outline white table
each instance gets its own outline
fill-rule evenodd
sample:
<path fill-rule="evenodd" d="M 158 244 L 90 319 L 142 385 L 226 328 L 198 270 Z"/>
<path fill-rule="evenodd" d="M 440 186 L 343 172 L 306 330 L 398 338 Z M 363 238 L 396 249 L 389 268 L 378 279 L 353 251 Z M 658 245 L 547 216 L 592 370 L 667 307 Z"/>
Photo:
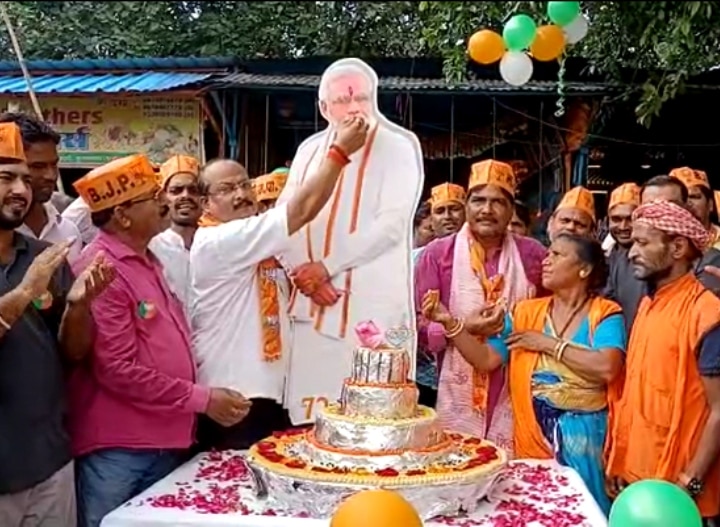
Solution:
<path fill-rule="evenodd" d="M 269 509 L 269 503 L 257 500 L 254 496 L 241 451 L 222 452 L 199 455 L 141 494 L 105 517 L 100 527 L 328 527 L 329 520 L 310 519 L 295 510 L 291 513 Z M 426 523 L 426 527 L 499 527 L 524 525 L 528 527 L 607 527 L 607 521 L 576 472 L 552 462 L 538 461 L 516 461 L 491 491 L 488 501 L 482 501 L 472 516 L 459 518 L 439 518 Z"/>

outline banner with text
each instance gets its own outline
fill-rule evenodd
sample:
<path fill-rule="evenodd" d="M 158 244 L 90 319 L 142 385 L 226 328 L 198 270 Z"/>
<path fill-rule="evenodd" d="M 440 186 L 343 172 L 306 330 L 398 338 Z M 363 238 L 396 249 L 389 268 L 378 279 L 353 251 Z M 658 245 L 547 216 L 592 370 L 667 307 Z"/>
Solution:
<path fill-rule="evenodd" d="M 174 154 L 187 154 L 202 160 L 203 153 L 201 112 L 199 99 L 190 98 L 152 97 L 41 97 L 39 101 L 45 118 L 62 137 L 59 149 L 62 166 L 97 166 L 116 158 L 140 152 L 146 154 L 155 162 L 161 163 Z M 33 112 L 29 99 L 1 98 L 0 103 L 3 110 Z"/>

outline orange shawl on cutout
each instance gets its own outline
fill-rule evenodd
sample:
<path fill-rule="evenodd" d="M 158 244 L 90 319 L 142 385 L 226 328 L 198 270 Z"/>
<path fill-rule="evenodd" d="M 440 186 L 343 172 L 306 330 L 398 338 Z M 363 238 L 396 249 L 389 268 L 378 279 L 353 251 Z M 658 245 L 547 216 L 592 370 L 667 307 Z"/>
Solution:
<path fill-rule="evenodd" d="M 272 362 L 280 360 L 282 347 L 280 325 L 279 320 L 280 308 L 277 285 L 272 276 L 281 266 L 275 258 L 270 258 L 258 263 L 258 290 L 260 302 L 263 351 L 263 361 Z M 204 213 L 199 222 L 199 227 L 210 227 L 220 225 L 221 222 Z"/>
<path fill-rule="evenodd" d="M 553 454 L 536 419 L 532 399 L 532 377 L 540 355 L 535 351 L 517 350 L 512 352 L 509 363 L 510 395 L 515 423 L 514 428 L 514 439 L 515 457 L 519 459 L 525 458 L 546 459 L 552 458 Z M 536 331 L 543 332 L 552 296 L 521 301 L 515 307 L 513 315 L 513 331 Z M 598 296 L 592 299 L 588 313 L 591 336 L 602 321 L 609 316 L 621 313 L 620 305 Z M 622 376 L 616 379 L 608 388 L 608 411 L 612 413 L 615 402 L 619 400 L 622 388 Z"/>

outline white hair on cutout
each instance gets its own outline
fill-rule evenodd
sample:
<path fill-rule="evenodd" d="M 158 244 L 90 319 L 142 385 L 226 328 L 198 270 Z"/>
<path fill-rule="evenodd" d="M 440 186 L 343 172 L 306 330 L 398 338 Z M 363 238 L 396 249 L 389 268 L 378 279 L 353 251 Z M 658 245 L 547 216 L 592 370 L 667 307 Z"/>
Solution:
<path fill-rule="evenodd" d="M 329 102 L 327 99 L 329 95 L 328 92 L 330 82 L 338 78 L 353 75 L 360 75 L 364 77 L 368 83 L 368 87 L 372 92 L 374 84 L 373 80 L 366 70 L 358 65 L 354 64 L 342 64 L 335 67 L 329 67 L 323 74 L 320 81 L 318 96 L 319 101 L 324 102 Z"/>

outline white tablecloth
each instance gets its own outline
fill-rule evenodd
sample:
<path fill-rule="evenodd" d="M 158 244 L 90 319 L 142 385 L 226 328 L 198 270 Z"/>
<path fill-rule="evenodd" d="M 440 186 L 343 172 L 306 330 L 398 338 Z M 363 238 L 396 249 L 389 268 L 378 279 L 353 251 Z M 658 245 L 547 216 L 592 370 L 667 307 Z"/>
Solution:
<path fill-rule="evenodd" d="M 229 451 L 199 455 L 141 494 L 104 518 L 101 527 L 222 527 L 328 527 L 329 520 L 308 519 L 301 511 L 288 512 L 272 509 L 269 502 L 258 501 L 254 496 L 242 453 Z M 607 527 L 607 521 L 577 473 L 553 462 L 535 461 L 515 461 L 492 489 L 488 501 L 483 500 L 476 511 L 467 517 L 451 518 L 438 518 L 426 523 L 427 527 L 453 526 L 458 527 Z"/>

